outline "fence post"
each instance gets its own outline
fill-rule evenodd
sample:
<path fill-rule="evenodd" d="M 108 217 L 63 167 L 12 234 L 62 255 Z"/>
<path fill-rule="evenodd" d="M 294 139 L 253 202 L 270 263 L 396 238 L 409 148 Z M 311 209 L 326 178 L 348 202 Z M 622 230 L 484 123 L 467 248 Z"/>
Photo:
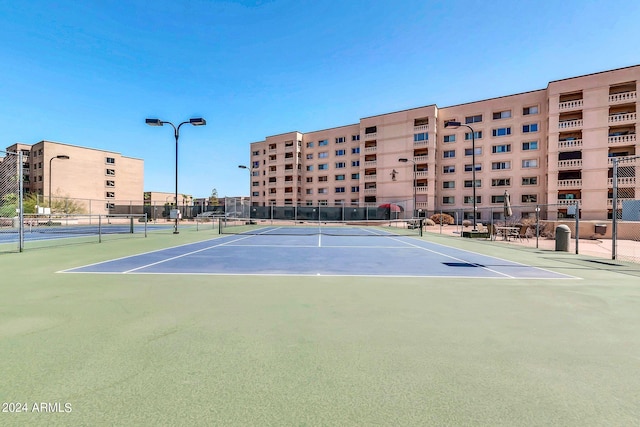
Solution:
<path fill-rule="evenodd" d="M 18 190 L 18 207 L 19 211 L 18 215 L 19 219 L 19 252 L 23 252 L 24 242 L 24 221 L 23 194 L 24 190 L 23 185 L 23 166 L 22 151 L 17 149 L 18 153 L 18 179 L 19 183 Z"/>
<path fill-rule="evenodd" d="M 579 215 L 580 217 L 579 205 L 577 201 L 575 204 L 575 231 L 576 235 L 575 237 L 576 241 L 575 246 L 575 254 L 579 254 Z"/>
<path fill-rule="evenodd" d="M 536 216 L 536 248 L 539 248 L 539 223 L 540 211 L 540 207 L 537 203 L 535 208 Z"/>

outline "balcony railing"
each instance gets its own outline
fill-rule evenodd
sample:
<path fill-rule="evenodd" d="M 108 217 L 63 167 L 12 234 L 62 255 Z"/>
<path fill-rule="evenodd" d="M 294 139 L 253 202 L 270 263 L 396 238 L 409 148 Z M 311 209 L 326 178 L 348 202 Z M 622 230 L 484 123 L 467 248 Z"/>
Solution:
<path fill-rule="evenodd" d="M 634 156 L 619 156 L 617 157 L 609 157 L 608 160 L 608 164 L 613 165 L 614 161 L 614 159 L 619 159 L 619 164 L 626 166 L 636 165 L 636 157 Z"/>
<path fill-rule="evenodd" d="M 414 141 L 414 147 L 425 147 L 429 145 L 429 144 L 428 140 L 422 140 L 420 141 Z"/>
<path fill-rule="evenodd" d="M 419 178 L 423 178 L 428 176 L 428 171 L 417 171 L 416 173 L 416 177 Z"/>
<path fill-rule="evenodd" d="M 568 160 L 559 160 L 558 163 L 558 168 L 566 169 L 567 168 L 582 168 L 582 159 L 572 159 Z"/>
<path fill-rule="evenodd" d="M 367 140 L 376 139 L 377 135 L 377 133 L 369 133 L 364 135 L 364 139 Z"/>
<path fill-rule="evenodd" d="M 416 193 L 427 193 L 428 191 L 428 187 L 426 186 L 416 186 L 415 189 Z"/>
<path fill-rule="evenodd" d="M 608 119 L 608 123 L 621 123 L 626 122 L 635 121 L 637 116 L 635 112 L 631 112 L 633 113 L 629 113 L 617 114 L 609 115 Z"/>
<path fill-rule="evenodd" d="M 636 182 L 636 177 L 618 177 L 617 181 L 618 185 L 618 187 L 631 187 L 635 186 Z M 613 187 L 613 178 L 608 178 L 608 185 L 609 187 Z"/>
<path fill-rule="evenodd" d="M 557 202 L 560 205 L 575 205 L 576 203 L 580 204 L 581 200 L 582 199 L 558 199 Z"/>
<path fill-rule="evenodd" d="M 613 145 L 614 144 L 635 144 L 635 143 L 637 139 L 635 134 L 631 134 L 629 135 L 613 136 L 609 136 L 608 139 L 608 143 Z"/>
<path fill-rule="evenodd" d="M 573 100 L 559 103 L 559 110 L 565 110 L 578 109 L 583 107 L 583 101 L 584 100 L 581 99 L 577 100 Z"/>
<path fill-rule="evenodd" d="M 377 146 L 371 146 L 369 147 L 365 147 L 364 151 L 367 152 L 376 152 L 377 150 Z"/>
<path fill-rule="evenodd" d="M 416 156 L 413 158 L 414 162 L 419 163 L 424 163 L 428 161 L 428 155 L 423 155 L 419 156 Z"/>
<path fill-rule="evenodd" d="M 626 92 L 614 94 L 609 95 L 609 103 L 613 103 L 632 102 L 636 100 L 637 98 L 637 92 L 635 91 L 628 91 L 630 92 Z"/>
<path fill-rule="evenodd" d="M 561 149 L 566 149 L 577 148 L 582 147 L 583 143 L 583 139 L 576 139 L 572 140 L 560 141 L 558 143 L 558 148 Z"/>
<path fill-rule="evenodd" d="M 377 177 L 377 175 L 375 174 L 371 175 L 365 175 L 364 178 L 365 181 L 376 181 Z"/>
<path fill-rule="evenodd" d="M 565 129 L 581 127 L 583 126 L 583 120 L 581 119 L 572 119 L 574 120 L 569 120 L 559 121 L 558 125 L 559 129 Z"/>
<path fill-rule="evenodd" d="M 581 188 L 582 186 L 582 179 L 571 179 L 567 180 L 561 180 L 557 181 L 557 184 L 558 188 Z"/>
<path fill-rule="evenodd" d="M 429 125 L 427 124 L 424 125 L 414 126 L 414 132 L 427 132 L 429 129 Z"/>
<path fill-rule="evenodd" d="M 364 191 L 365 194 L 375 194 L 376 192 L 376 188 L 365 188 Z"/>
<path fill-rule="evenodd" d="M 365 161 L 365 166 L 367 167 L 372 166 L 376 166 L 377 162 L 376 160 L 371 160 L 373 161 Z"/>
<path fill-rule="evenodd" d="M 622 198 L 618 197 L 617 202 L 618 200 L 618 204 L 617 208 L 621 208 L 622 206 L 622 202 L 625 201 L 632 200 L 636 200 L 633 198 Z M 608 199 L 607 202 L 608 207 L 612 207 L 613 205 L 613 199 Z"/>

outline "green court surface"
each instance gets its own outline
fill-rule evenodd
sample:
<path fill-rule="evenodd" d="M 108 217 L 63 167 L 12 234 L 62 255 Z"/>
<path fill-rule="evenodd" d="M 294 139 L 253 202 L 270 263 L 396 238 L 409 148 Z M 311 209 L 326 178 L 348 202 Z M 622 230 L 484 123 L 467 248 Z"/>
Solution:
<path fill-rule="evenodd" d="M 182 230 L 181 234 L 151 233 L 149 237 L 28 250 L 22 253 L 0 254 L 0 394 L 3 404 L 0 425 L 236 426 L 423 426 L 427 425 L 544 426 L 638 425 L 640 418 L 640 266 L 563 253 L 525 248 L 511 249 L 497 243 L 427 234 L 424 239 L 546 269 L 579 278 L 568 280 L 396 277 L 298 277 L 294 275 L 64 274 L 62 270 L 216 237 L 213 231 Z"/>

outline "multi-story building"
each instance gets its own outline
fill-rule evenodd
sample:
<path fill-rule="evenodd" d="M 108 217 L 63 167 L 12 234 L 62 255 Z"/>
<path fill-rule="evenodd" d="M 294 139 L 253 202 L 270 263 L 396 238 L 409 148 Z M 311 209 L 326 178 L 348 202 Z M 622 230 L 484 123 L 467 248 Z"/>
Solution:
<path fill-rule="evenodd" d="M 293 132 L 267 137 L 265 141 L 251 143 L 251 196 L 253 205 L 372 205 L 404 201 L 407 210 L 463 212 L 465 218 L 473 218 L 473 192 L 475 184 L 477 220 L 500 219 L 506 191 L 521 216 L 533 215 L 538 204 L 559 216 L 572 215 L 572 206 L 577 206 L 582 219 L 605 219 L 611 217 L 613 185 L 612 158 L 619 156 L 633 157 L 639 152 L 637 138 L 637 83 L 640 78 L 640 65 L 550 82 L 545 89 L 441 108 L 432 105 L 363 118 L 356 124 L 306 133 Z M 634 199 L 638 193 L 638 182 L 634 179 L 638 164 L 633 160 L 626 164 L 626 180 L 619 180 L 618 199 Z M 459 122 L 463 125 L 455 128 L 444 126 L 448 122 Z"/>
<path fill-rule="evenodd" d="M 143 201 L 144 160 L 124 156 L 115 152 L 83 147 L 48 141 L 41 141 L 32 145 L 20 143 L 7 147 L 6 151 L 12 153 L 23 152 L 23 160 L 24 192 L 40 195 L 42 203 L 45 207 L 50 197 L 54 200 L 62 198 L 73 200 L 76 204 L 84 206 L 85 213 L 101 214 L 110 212 L 119 204 L 128 204 L 135 203 L 141 206 Z"/>

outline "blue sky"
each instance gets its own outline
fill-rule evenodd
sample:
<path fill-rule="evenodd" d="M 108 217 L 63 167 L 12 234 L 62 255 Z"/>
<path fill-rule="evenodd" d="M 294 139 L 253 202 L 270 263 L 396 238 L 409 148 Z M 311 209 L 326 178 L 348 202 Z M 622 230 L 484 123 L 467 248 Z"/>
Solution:
<path fill-rule="evenodd" d="M 47 140 L 114 151 L 145 160 L 145 191 L 174 191 L 175 143 L 171 127 L 155 128 L 144 125 L 146 116 L 178 123 L 195 116 L 207 119 L 207 127 L 183 126 L 180 133 L 179 192 L 206 198 L 215 187 L 219 196 L 248 195 L 249 176 L 236 165 L 249 163 L 249 144 L 267 136 L 296 130 L 306 132 L 350 124 L 364 117 L 436 103 L 440 107 L 544 88 L 549 81 L 639 64 L 640 5 L 639 1 L 413 1 L 234 0 L 222 1 L 186 0 L 0 1 L 0 150 L 16 142 L 34 143 Z"/>

